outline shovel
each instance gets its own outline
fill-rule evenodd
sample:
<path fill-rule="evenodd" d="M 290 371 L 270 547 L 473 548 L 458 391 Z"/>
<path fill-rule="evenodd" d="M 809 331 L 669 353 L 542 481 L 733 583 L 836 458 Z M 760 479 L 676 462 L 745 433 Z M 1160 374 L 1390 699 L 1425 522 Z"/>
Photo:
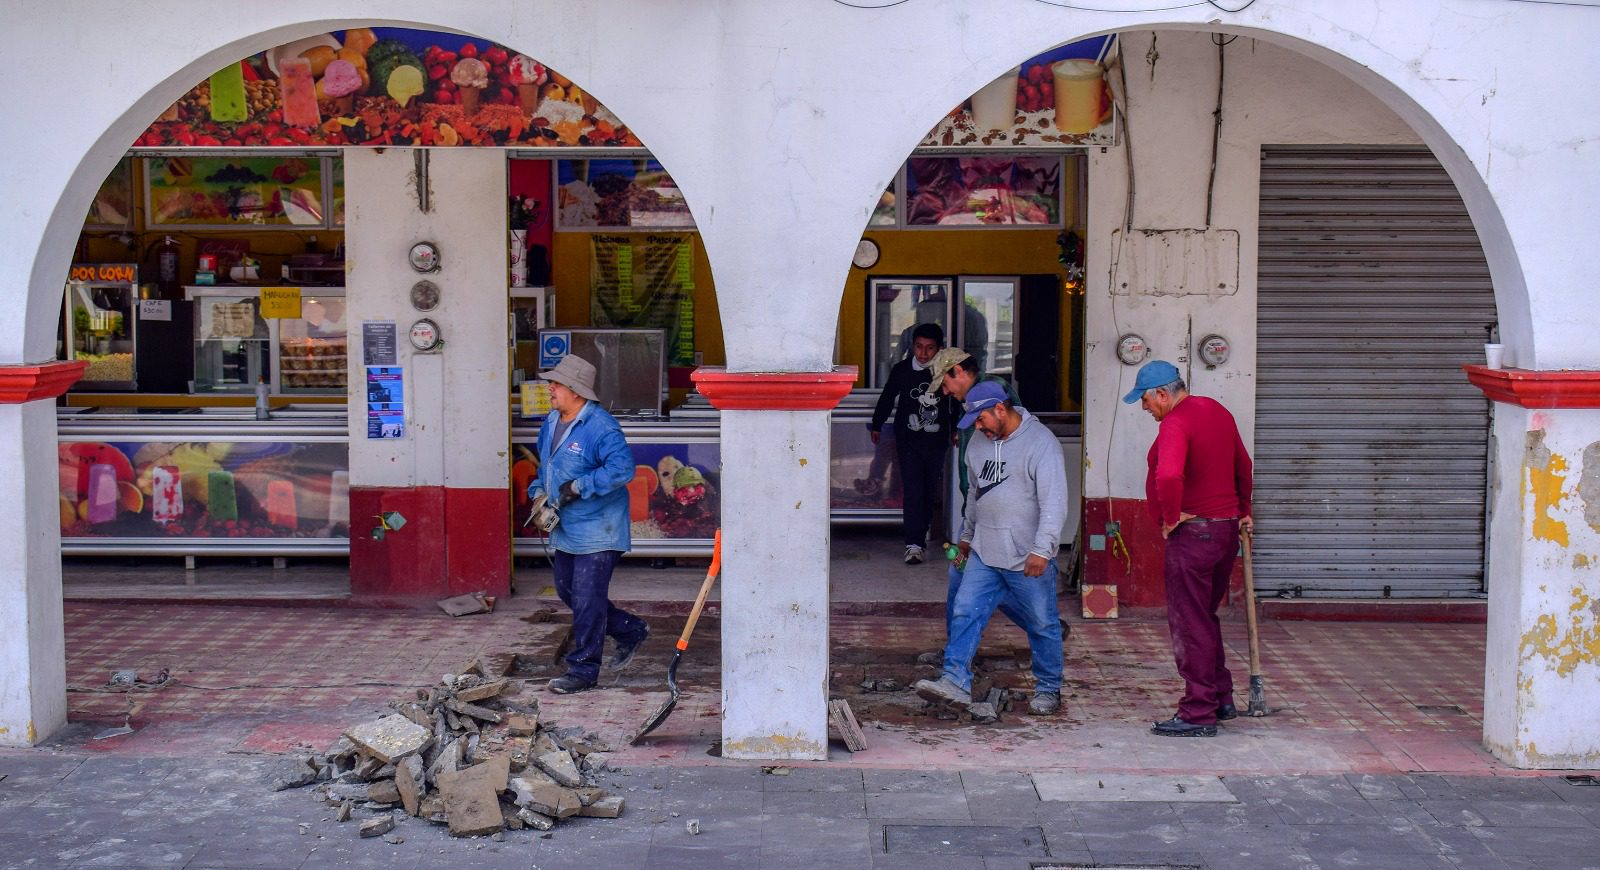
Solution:
<path fill-rule="evenodd" d="M 676 648 L 668 668 L 667 679 L 670 695 L 667 701 L 650 716 L 640 730 L 629 740 L 630 745 L 657 728 L 668 718 L 680 696 L 680 691 L 676 677 L 678 667 L 691 635 L 700 616 L 710 591 L 720 570 L 720 529 L 715 533 L 712 559 L 706 575 L 685 626 L 676 644 Z"/>
<path fill-rule="evenodd" d="M 1252 534 L 1247 530 L 1242 536 L 1243 544 L 1246 618 L 1249 649 L 1249 696 L 1247 715 L 1254 717 L 1265 717 L 1268 713 L 1264 694 L 1264 682 L 1261 673 L 1256 598 L 1254 585 L 1252 551 Z"/>

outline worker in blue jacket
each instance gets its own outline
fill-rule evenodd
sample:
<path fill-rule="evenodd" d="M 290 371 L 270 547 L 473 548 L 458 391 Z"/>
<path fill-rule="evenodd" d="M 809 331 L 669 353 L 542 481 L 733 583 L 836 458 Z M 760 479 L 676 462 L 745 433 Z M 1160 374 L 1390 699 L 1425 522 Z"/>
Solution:
<path fill-rule="evenodd" d="M 540 377 L 549 383 L 552 410 L 542 424 L 537 441 L 538 470 L 527 491 L 531 501 L 544 493 L 559 509 L 559 521 L 550 534 L 557 594 L 573 613 L 572 649 L 566 657 L 567 673 L 550 681 L 550 691 L 564 695 L 593 688 L 598 680 L 605 637 L 612 636 L 617 644 L 609 668 L 618 669 L 629 663 L 649 633 L 645 621 L 611 604 L 608 587 L 618 559 L 631 547 L 628 484 L 634 475 L 635 461 L 617 421 L 600 404 L 594 390 L 595 368 L 589 362 L 570 354 Z"/>

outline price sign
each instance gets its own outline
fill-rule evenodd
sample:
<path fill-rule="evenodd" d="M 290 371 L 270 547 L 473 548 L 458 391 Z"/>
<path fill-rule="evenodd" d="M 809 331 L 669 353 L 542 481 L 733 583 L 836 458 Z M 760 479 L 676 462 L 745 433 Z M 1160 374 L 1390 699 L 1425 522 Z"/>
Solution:
<path fill-rule="evenodd" d="M 301 318 L 301 289 L 297 287 L 263 287 L 260 291 L 261 314 L 262 318 L 296 319 Z"/>

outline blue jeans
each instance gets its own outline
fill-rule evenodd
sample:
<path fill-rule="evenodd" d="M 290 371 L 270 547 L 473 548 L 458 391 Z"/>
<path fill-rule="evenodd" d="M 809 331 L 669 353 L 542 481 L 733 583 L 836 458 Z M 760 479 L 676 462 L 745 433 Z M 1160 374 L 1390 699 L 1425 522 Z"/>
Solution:
<path fill-rule="evenodd" d="M 949 566 L 946 617 L 947 641 L 951 635 L 956 596 L 962 583 L 963 571 L 957 568 L 955 563 L 951 562 Z M 998 610 L 1020 628 L 1024 626 L 1025 618 L 1021 615 L 1023 609 L 1014 594 L 1006 589 L 999 600 Z"/>
<path fill-rule="evenodd" d="M 954 603 L 951 636 L 944 655 L 943 674 L 970 692 L 972 679 L 971 665 L 985 628 L 1003 595 L 1014 596 L 1022 620 L 1018 622 L 1029 637 L 1036 692 L 1060 693 L 1064 663 L 1061 631 L 1055 584 L 1057 574 L 1054 560 L 1050 561 L 1041 577 L 1027 577 L 1022 572 L 997 569 L 983 563 L 976 552 L 971 552 Z"/>
<path fill-rule="evenodd" d="M 557 595 L 573 612 L 573 648 L 566 658 L 568 675 L 593 683 L 598 679 L 605 636 L 609 635 L 621 642 L 637 640 L 647 631 L 643 620 L 612 605 L 609 599 L 609 585 L 614 568 L 621 555 L 620 551 L 604 551 L 587 554 L 572 554 L 557 550 L 554 554 L 554 576 Z"/>

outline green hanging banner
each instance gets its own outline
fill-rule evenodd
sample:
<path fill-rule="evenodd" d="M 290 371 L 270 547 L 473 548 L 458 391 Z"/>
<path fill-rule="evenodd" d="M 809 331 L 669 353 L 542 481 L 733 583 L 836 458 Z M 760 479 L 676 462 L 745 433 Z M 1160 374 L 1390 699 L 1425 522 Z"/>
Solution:
<path fill-rule="evenodd" d="M 616 235 L 592 235 L 591 276 L 591 316 L 594 326 L 618 328 L 657 328 L 665 330 L 668 366 L 692 366 L 694 356 L 693 237 L 685 234 Z"/>

